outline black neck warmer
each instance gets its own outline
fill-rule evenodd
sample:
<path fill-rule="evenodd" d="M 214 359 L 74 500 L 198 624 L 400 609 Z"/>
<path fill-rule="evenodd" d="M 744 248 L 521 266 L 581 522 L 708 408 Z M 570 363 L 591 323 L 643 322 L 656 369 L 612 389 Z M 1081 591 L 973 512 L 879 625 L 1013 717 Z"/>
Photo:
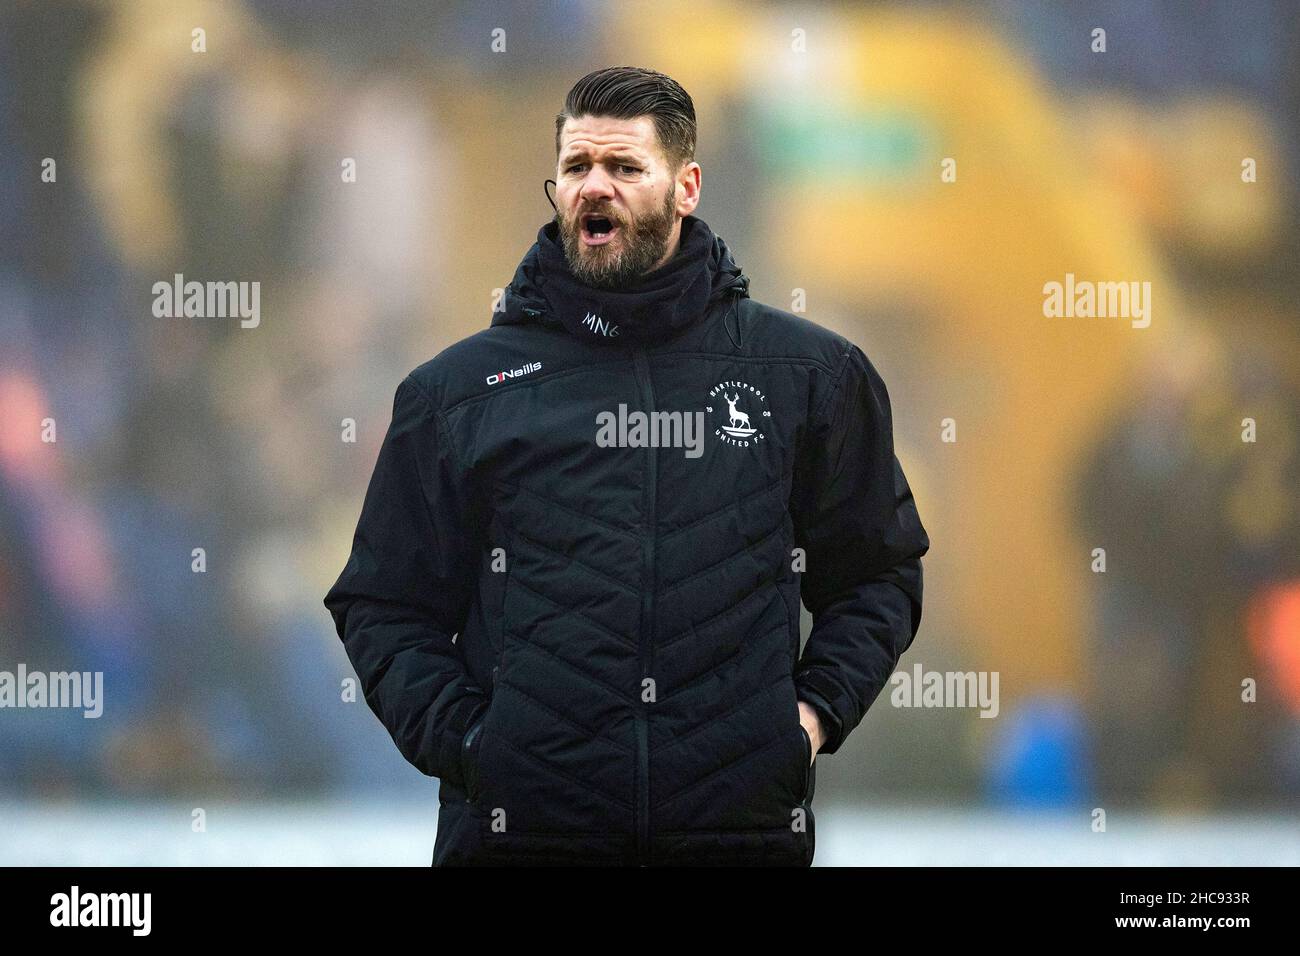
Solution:
<path fill-rule="evenodd" d="M 574 334 L 591 342 L 642 343 L 665 338 L 702 319 L 712 296 L 715 265 L 713 261 L 714 236 L 706 223 L 692 215 L 682 219 L 679 249 L 666 264 L 619 289 L 599 289 L 581 283 L 570 270 L 554 220 L 539 230 L 540 290 L 552 312 Z"/>

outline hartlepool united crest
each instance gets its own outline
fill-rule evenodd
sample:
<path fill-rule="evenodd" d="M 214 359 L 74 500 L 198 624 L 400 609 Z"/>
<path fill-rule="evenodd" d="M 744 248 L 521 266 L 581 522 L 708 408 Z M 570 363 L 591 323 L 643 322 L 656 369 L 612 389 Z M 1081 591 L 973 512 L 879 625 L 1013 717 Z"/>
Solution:
<path fill-rule="evenodd" d="M 751 447 L 765 440 L 764 429 L 771 415 L 765 394 L 754 386 L 742 381 L 730 380 L 718 383 L 709 392 L 710 403 L 705 407 L 714 436 L 722 442 L 739 447 Z"/>

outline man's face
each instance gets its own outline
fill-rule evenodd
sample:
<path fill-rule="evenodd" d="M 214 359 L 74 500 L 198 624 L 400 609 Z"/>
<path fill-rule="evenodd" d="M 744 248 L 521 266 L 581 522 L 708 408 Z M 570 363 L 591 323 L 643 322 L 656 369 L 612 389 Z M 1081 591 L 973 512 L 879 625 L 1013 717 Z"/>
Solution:
<path fill-rule="evenodd" d="M 675 250 L 680 233 L 680 217 L 694 207 L 694 201 L 679 203 L 678 180 L 661 150 L 651 116 L 643 116 L 628 120 L 607 117 L 585 116 L 565 121 L 557 170 L 557 223 L 571 271 L 582 283 L 601 288 L 619 288 L 664 263 Z M 698 164 L 685 165 L 687 193 L 692 182 L 698 193 Z"/>

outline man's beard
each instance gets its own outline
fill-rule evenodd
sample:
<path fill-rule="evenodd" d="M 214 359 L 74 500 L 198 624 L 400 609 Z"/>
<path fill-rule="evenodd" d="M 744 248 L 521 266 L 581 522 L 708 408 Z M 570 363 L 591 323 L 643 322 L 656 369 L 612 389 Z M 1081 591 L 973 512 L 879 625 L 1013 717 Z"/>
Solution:
<path fill-rule="evenodd" d="M 669 190 L 662 205 L 658 210 L 628 221 L 606 207 L 584 207 L 574 219 L 568 220 L 558 210 L 555 218 L 570 270 L 578 281 L 591 287 L 609 289 L 626 286 L 653 268 L 665 255 L 675 220 L 675 194 Z M 619 229 L 617 239 L 598 246 L 586 246 L 581 239 L 581 216 L 589 214 L 606 216 Z M 620 248 L 614 249 L 616 240 Z"/>

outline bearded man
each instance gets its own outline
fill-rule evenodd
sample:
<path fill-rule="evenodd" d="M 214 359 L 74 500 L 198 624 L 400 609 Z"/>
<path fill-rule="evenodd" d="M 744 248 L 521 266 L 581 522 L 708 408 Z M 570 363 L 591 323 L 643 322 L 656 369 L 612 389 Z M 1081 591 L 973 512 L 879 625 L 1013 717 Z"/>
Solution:
<path fill-rule="evenodd" d="M 325 601 L 371 707 L 408 761 L 441 783 L 434 865 L 811 865 L 814 853 L 815 757 L 836 752 L 873 703 L 920 625 L 926 533 L 894 450 L 889 398 L 881 378 L 858 346 L 814 322 L 754 301 L 728 246 L 694 213 L 702 193 L 693 102 L 679 83 L 656 71 L 620 67 L 595 71 L 574 85 L 556 122 L 556 213 L 523 258 L 489 327 L 447 348 L 400 382 L 348 561 Z M 703 445 L 688 455 L 655 440 L 597 440 L 600 424 L 622 406 L 644 414 L 637 424 L 673 414 L 704 416 Z M 801 654 L 799 601 L 814 620 Z"/>

